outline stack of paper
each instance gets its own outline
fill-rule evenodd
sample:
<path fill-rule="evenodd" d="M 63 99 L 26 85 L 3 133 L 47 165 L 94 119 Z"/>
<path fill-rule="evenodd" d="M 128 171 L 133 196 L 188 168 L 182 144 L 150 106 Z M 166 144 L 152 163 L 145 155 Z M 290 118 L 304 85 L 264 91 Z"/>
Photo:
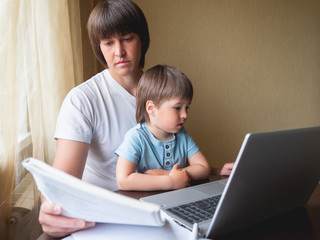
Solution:
<path fill-rule="evenodd" d="M 163 226 L 166 220 L 162 216 L 158 205 L 147 203 L 115 193 L 85 182 L 53 167 L 33 158 L 29 158 L 24 160 L 22 164 L 33 176 L 40 192 L 50 201 L 59 204 L 63 209 L 62 215 L 74 218 L 78 218 L 93 222 L 125 224 L 152 226 Z"/>

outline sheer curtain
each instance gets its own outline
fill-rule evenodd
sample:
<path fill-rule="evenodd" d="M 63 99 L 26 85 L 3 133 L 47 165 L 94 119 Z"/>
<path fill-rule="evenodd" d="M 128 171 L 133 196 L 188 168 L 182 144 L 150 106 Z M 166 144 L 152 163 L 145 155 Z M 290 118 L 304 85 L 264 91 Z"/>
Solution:
<path fill-rule="evenodd" d="M 0 80 L 1 85 L 0 92 L 0 210 L 1 217 L 0 228 L 1 236 L 8 229 L 6 223 L 12 207 L 14 189 L 26 173 L 21 166 L 21 161 L 31 155 L 50 164 L 53 160 L 56 144 L 53 138 L 56 120 L 62 101 L 69 90 L 83 81 L 82 31 L 79 0 L 0 0 L 0 57 L 1 61 L 0 68 L 1 75 Z M 27 139 L 33 149 L 30 154 L 21 153 L 21 141 Z M 92 7 L 92 1 L 88 1 L 88 7 Z M 38 192 L 34 191 L 36 195 L 33 199 L 38 199 Z M 37 221 L 37 216 L 32 220 Z"/>

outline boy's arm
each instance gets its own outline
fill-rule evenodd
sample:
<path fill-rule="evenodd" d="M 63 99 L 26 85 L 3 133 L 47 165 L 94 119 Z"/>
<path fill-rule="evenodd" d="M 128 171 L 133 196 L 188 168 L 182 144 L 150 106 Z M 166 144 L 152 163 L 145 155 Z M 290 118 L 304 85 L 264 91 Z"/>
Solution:
<path fill-rule="evenodd" d="M 160 169 L 150 169 L 144 172 L 144 174 L 153 175 L 169 175 L 170 173 L 170 171 L 168 170 L 162 169 L 158 168 Z"/>
<path fill-rule="evenodd" d="M 207 160 L 201 151 L 200 150 L 188 159 L 189 166 L 185 168 L 183 168 L 187 170 L 189 177 L 190 175 L 191 180 L 196 180 L 208 178 L 210 175 L 211 169 L 209 164 Z"/>
<path fill-rule="evenodd" d="M 183 188 L 189 185 L 189 176 L 185 170 L 178 170 L 178 165 L 174 166 L 169 175 L 150 175 L 138 173 L 135 172 L 136 168 L 136 164 L 135 164 L 120 156 L 119 156 L 117 164 L 116 173 L 117 182 L 118 186 L 121 190 L 133 190 L 142 191 L 163 190 L 167 190 Z"/>

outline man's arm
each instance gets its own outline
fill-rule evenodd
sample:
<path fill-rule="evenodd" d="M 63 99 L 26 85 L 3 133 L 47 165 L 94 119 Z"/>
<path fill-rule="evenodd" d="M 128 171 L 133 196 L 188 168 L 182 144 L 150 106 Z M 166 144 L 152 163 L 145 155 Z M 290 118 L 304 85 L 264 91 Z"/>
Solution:
<path fill-rule="evenodd" d="M 62 211 L 62 207 L 57 205 L 58 204 L 48 202 L 46 198 L 41 195 L 41 205 L 39 215 L 39 221 L 42 226 L 43 231 L 47 234 L 54 237 L 60 237 L 68 235 L 79 230 L 88 228 L 93 227 L 96 223 L 87 222 L 81 219 L 77 219 L 65 217 L 60 215 Z M 84 168 L 88 152 L 89 146 L 87 143 L 61 139 L 58 139 L 56 152 L 55 157 L 53 164 L 54 167 L 59 169 L 78 178 L 81 178 L 83 173 Z"/>

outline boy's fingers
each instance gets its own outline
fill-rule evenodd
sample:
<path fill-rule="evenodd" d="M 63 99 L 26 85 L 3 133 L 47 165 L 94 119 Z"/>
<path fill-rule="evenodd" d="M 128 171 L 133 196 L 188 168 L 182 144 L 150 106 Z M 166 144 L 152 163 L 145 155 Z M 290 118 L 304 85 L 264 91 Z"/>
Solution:
<path fill-rule="evenodd" d="M 175 164 L 172 169 L 173 170 L 178 170 L 179 166 L 179 164 Z"/>

